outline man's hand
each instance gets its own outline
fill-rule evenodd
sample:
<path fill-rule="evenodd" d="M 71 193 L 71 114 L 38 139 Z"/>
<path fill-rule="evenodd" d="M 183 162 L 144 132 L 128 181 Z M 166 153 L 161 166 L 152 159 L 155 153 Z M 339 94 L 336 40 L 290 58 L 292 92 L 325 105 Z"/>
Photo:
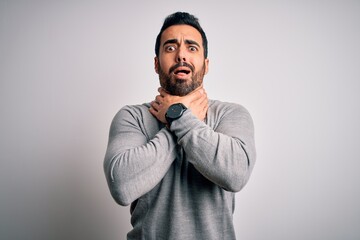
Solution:
<path fill-rule="evenodd" d="M 163 88 L 159 88 L 158 90 L 160 94 L 156 96 L 155 101 L 152 102 L 149 111 L 160 121 L 166 124 L 167 122 L 165 116 L 166 112 L 171 105 L 176 103 L 180 103 L 184 104 L 187 108 L 191 109 L 192 113 L 199 119 L 202 121 L 205 119 L 208 107 L 208 100 L 207 95 L 203 87 L 200 86 L 188 95 L 181 97 L 168 94 Z"/>

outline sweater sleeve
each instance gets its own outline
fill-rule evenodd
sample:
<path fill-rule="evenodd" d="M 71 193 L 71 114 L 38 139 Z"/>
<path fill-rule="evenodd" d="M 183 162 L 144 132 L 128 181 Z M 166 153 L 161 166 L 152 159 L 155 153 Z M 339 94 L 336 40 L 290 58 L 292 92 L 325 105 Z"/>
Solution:
<path fill-rule="evenodd" d="M 175 148 L 175 142 L 173 134 L 164 128 L 157 132 L 150 140 L 145 131 L 145 127 L 153 126 L 157 123 L 150 114 L 147 109 L 142 112 L 128 106 L 121 109 L 115 116 L 110 127 L 109 140 L 104 162 L 104 169 L 107 181 L 112 195 L 116 202 L 123 206 L 128 205 L 155 187 L 165 175 L 174 160 L 176 155 Z"/>
<path fill-rule="evenodd" d="M 247 182 L 255 162 L 256 154 L 254 140 L 254 129 L 252 119 L 247 110 L 241 106 L 236 104 L 229 104 L 211 113 L 217 115 L 218 123 L 212 128 L 196 118 L 190 111 L 186 111 L 182 117 L 172 123 L 171 129 L 178 138 L 178 142 L 183 148 L 187 158 L 201 174 L 227 191 L 236 192 L 241 190 Z"/>

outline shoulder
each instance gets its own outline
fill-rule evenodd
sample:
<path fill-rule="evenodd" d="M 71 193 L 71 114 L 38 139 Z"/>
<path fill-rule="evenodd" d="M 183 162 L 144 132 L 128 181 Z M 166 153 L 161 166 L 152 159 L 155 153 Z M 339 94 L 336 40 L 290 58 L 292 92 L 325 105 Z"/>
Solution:
<path fill-rule="evenodd" d="M 209 125 L 215 129 L 220 132 L 224 131 L 225 132 L 227 128 L 231 127 L 231 131 L 235 134 L 237 128 L 239 133 L 245 130 L 253 132 L 254 127 L 253 120 L 249 112 L 245 107 L 240 104 L 236 103 L 224 102 L 216 100 L 209 100 L 209 108 L 207 116 L 207 120 Z"/>
<path fill-rule="evenodd" d="M 132 112 L 135 113 L 139 113 L 143 112 L 148 111 L 148 110 L 150 106 L 150 104 L 148 103 L 144 103 L 142 104 L 130 105 L 126 105 L 122 107 L 119 111 L 119 112 L 124 111 Z"/>
<path fill-rule="evenodd" d="M 153 117 L 149 111 L 150 104 L 149 106 L 148 102 L 143 104 L 131 105 L 126 105 L 121 108 L 115 115 L 113 119 L 113 123 L 122 122 L 142 122 L 147 121 L 151 119 L 153 119 Z"/>
<path fill-rule="evenodd" d="M 145 104 L 130 105 L 126 105 L 124 106 L 116 113 L 115 118 L 120 117 L 126 115 L 130 115 L 134 117 L 138 116 L 142 116 L 149 113 L 149 110 L 148 110 L 150 106 L 148 103 L 143 103 Z"/>
<path fill-rule="evenodd" d="M 135 131 L 133 130 L 139 131 L 146 135 L 148 139 L 152 138 L 163 126 L 161 122 L 160 122 L 149 112 L 150 104 L 145 102 L 144 104 L 132 105 L 127 105 L 122 107 L 117 113 L 113 119 L 111 126 L 112 130 L 116 131 L 121 128 L 124 131 Z"/>
<path fill-rule="evenodd" d="M 219 114 L 221 115 L 229 113 L 236 113 L 241 114 L 250 115 L 249 111 L 243 106 L 241 104 L 228 102 L 224 102 L 217 100 L 209 100 L 209 111 L 215 114 Z"/>

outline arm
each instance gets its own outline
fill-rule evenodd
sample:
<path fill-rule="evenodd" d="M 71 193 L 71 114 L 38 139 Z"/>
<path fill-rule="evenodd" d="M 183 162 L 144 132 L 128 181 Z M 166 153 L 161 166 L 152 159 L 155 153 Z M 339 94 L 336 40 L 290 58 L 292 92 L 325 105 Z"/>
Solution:
<path fill-rule="evenodd" d="M 198 171 L 211 181 L 227 190 L 235 192 L 241 190 L 248 180 L 254 164 L 256 156 L 254 140 L 254 132 L 253 123 L 250 114 L 244 108 L 239 105 L 233 104 L 227 104 L 225 109 L 222 107 L 215 109 L 213 114 L 217 114 L 220 120 L 216 127 L 213 129 L 206 125 L 203 120 L 208 109 L 206 92 L 201 87 L 185 97 L 178 97 L 169 95 L 161 89 L 159 90 L 160 94 L 156 97 L 156 101 L 152 105 L 152 114 L 161 121 L 166 122 L 164 115 L 169 106 L 174 103 L 180 102 L 189 108 L 180 119 L 174 121 L 171 126 L 171 131 L 174 132 L 178 139 L 178 143 L 182 146 L 190 162 L 195 166 Z"/>
<path fill-rule="evenodd" d="M 194 116 L 190 111 L 185 113 L 181 118 L 173 122 L 171 126 L 171 131 L 173 131 L 178 138 L 178 143 L 183 147 L 188 159 L 200 173 L 213 182 L 226 190 L 236 192 L 241 190 L 248 180 L 255 161 L 256 154 L 255 152 L 253 123 L 249 114 L 241 105 L 232 104 L 227 106 L 226 109 L 218 109 L 221 114 L 221 120 L 214 130 Z"/>
<path fill-rule="evenodd" d="M 109 140 L 104 162 L 104 169 L 107 181 L 113 198 L 121 205 L 127 205 L 143 195 L 155 187 L 165 175 L 169 168 L 175 158 L 175 145 L 174 136 L 165 127 L 157 133 L 150 141 L 144 133 L 144 126 L 154 125 L 154 120 L 157 127 L 157 121 L 149 114 L 147 108 L 145 114 L 138 109 L 138 113 L 134 108 L 123 107 L 113 119 L 110 129 Z"/>

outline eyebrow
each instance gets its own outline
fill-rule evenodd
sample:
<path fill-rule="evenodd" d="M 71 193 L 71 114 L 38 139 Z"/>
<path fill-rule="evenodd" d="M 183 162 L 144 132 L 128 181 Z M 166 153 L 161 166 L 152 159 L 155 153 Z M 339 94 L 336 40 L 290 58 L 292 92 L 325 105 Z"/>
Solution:
<path fill-rule="evenodd" d="M 195 41 L 191 40 L 190 40 L 185 40 L 185 43 L 189 45 L 195 45 L 199 47 L 201 46 Z"/>
<path fill-rule="evenodd" d="M 163 43 L 163 47 L 164 46 L 167 44 L 178 43 L 178 40 L 176 39 L 170 39 L 166 41 Z"/>
<path fill-rule="evenodd" d="M 167 44 L 179 43 L 180 42 L 176 39 L 170 39 L 166 41 L 163 43 L 163 47 L 164 46 Z M 193 40 L 185 40 L 185 43 L 189 45 L 195 45 L 199 47 L 201 46 L 195 41 Z"/>

